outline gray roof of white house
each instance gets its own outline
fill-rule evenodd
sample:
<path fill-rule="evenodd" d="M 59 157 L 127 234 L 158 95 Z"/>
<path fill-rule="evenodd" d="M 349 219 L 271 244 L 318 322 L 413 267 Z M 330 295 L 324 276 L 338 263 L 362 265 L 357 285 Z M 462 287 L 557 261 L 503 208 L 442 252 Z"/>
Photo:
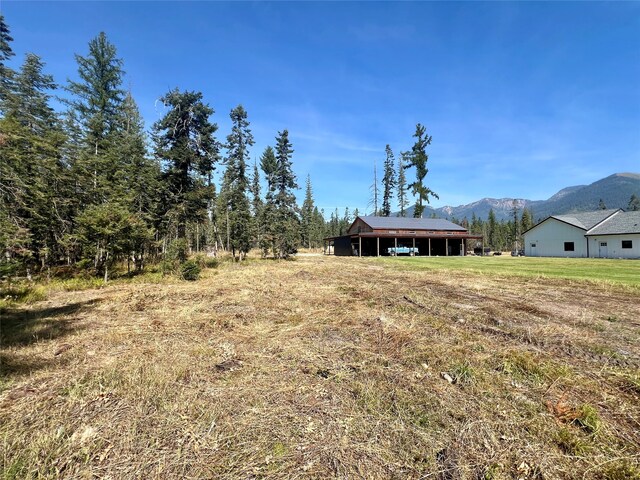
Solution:
<path fill-rule="evenodd" d="M 572 225 L 584 230 L 589 230 L 620 210 L 621 209 L 610 209 L 608 210 L 601 210 L 586 212 L 575 213 L 564 215 L 554 215 L 550 217 Z"/>
<path fill-rule="evenodd" d="M 585 235 L 598 235 L 621 234 L 636 234 L 640 233 L 640 211 L 635 211 L 625 212 L 621 211 L 589 230 Z"/>
<path fill-rule="evenodd" d="M 456 224 L 444 219 L 420 218 L 392 217 L 360 216 L 359 218 L 374 229 L 397 229 L 420 230 L 466 231 L 466 229 Z"/>

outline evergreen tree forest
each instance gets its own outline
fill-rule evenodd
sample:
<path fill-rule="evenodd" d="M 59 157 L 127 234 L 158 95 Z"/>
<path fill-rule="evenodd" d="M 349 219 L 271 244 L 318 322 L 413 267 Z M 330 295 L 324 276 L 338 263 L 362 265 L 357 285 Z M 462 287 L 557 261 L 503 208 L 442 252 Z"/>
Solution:
<path fill-rule="evenodd" d="M 213 255 L 220 251 L 230 252 L 236 260 L 243 260 L 250 249 L 259 247 L 265 256 L 287 258 L 300 247 L 321 248 L 323 238 L 331 233 L 323 213 L 315 206 L 311 178 L 306 178 L 306 195 L 301 209 L 296 203 L 297 180 L 292 168 L 294 150 L 286 130 L 274 134 L 274 146 L 266 148 L 259 162 L 250 163 L 251 148 L 254 144 L 249 113 L 240 104 L 230 112 L 232 130 L 224 137 L 214 120 L 215 112 L 200 92 L 176 89 L 158 93 L 164 114 L 147 132 L 132 93 L 125 88 L 125 66 L 115 47 L 103 32 L 90 41 L 86 53 L 76 55 L 77 72 L 70 72 L 73 79 L 59 85 L 46 71 L 45 60 L 29 52 L 17 68 L 10 29 L 0 15 L 0 252 L 0 277 L 55 273 L 62 269 L 99 275 L 107 281 L 117 265 L 126 267 L 131 274 L 142 270 L 148 262 L 157 263 L 170 257 L 184 263 L 189 253 L 206 252 Z"/>
<path fill-rule="evenodd" d="M 512 217 L 508 220 L 497 221 L 494 211 L 490 210 L 487 220 L 477 218 L 474 213 L 470 221 L 466 217 L 460 220 L 454 217 L 449 220 L 468 229 L 470 233 L 484 236 L 484 245 L 494 251 L 512 251 L 516 249 L 523 250 L 523 233 L 534 226 L 533 217 L 533 213 L 527 208 L 520 209 L 514 204 L 512 211 Z"/>

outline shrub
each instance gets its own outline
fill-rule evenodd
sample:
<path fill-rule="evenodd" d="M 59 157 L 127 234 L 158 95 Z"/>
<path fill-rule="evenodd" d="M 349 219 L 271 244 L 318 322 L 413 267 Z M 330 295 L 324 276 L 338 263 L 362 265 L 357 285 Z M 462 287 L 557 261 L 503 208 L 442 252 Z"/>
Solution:
<path fill-rule="evenodd" d="M 181 264 L 187 262 L 188 250 L 188 244 L 186 239 L 176 239 L 171 242 L 168 247 L 166 252 L 165 259 L 171 262 L 176 262 Z"/>
<path fill-rule="evenodd" d="M 219 261 L 217 258 L 213 257 L 207 257 L 205 260 L 205 267 L 208 268 L 217 268 L 219 265 Z"/>
<path fill-rule="evenodd" d="M 182 264 L 180 271 L 181 271 L 181 275 L 184 280 L 194 281 L 198 279 L 201 271 L 201 269 L 197 262 L 193 260 L 188 260 Z"/>
<path fill-rule="evenodd" d="M 79 270 L 83 270 L 88 269 L 93 267 L 93 260 L 88 258 L 84 258 L 75 263 L 75 267 Z"/>
<path fill-rule="evenodd" d="M 176 267 L 175 263 L 165 259 L 165 260 L 161 261 L 159 265 L 160 272 L 161 272 L 163 276 L 166 275 L 172 274 L 176 271 Z"/>
<path fill-rule="evenodd" d="M 219 260 L 215 257 L 210 257 L 204 254 L 198 254 L 192 258 L 202 268 L 217 268 L 219 264 Z"/>

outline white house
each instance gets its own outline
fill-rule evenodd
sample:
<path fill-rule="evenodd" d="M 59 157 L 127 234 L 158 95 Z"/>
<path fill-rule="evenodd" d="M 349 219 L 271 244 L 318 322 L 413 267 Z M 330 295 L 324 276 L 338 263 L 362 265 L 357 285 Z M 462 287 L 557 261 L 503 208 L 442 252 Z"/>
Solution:
<path fill-rule="evenodd" d="M 609 217 L 592 228 L 585 235 L 588 241 L 588 249 L 590 257 L 608 258 L 640 258 L 640 211 L 624 212 L 621 211 Z"/>
<path fill-rule="evenodd" d="M 549 217 L 524 233 L 525 255 L 530 256 L 555 257 L 629 258 L 640 258 L 640 211 L 626 212 L 620 209 L 615 210 L 602 210 L 564 215 L 556 215 Z"/>

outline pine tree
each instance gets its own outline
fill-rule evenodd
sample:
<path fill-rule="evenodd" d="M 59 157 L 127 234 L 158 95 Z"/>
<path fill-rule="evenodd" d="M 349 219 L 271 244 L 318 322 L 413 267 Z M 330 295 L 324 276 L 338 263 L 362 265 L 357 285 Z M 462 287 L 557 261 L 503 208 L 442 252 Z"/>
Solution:
<path fill-rule="evenodd" d="M 488 220 L 487 231 L 488 241 L 489 245 L 492 249 L 497 250 L 499 234 L 498 230 L 498 226 L 495 215 L 493 209 L 490 209 L 488 216 Z"/>
<path fill-rule="evenodd" d="M 302 245 L 311 248 L 312 236 L 313 236 L 314 212 L 314 203 L 310 176 L 308 174 L 307 178 L 305 196 L 301 211 L 301 223 Z"/>
<path fill-rule="evenodd" d="M 108 281 L 110 268 L 121 258 L 130 254 L 139 244 L 143 244 L 151 239 L 152 233 L 142 219 L 128 211 L 121 203 L 117 202 L 90 206 L 81 213 L 77 218 L 79 237 L 84 247 L 85 258 L 93 258 L 95 269 L 103 274 L 104 282 Z"/>
<path fill-rule="evenodd" d="M 64 137 L 56 116 L 49 104 L 50 92 L 56 88 L 53 78 L 43 72 L 44 64 L 37 55 L 27 54 L 21 69 L 13 78 L 13 90 L 5 99 L 5 116 L 0 122 L 0 129 L 3 133 L 0 151 L 3 160 L 0 164 L 0 208 L 3 212 L 0 216 L 15 227 L 14 233 L 22 232 L 16 237 L 23 248 L 19 253 L 25 265 L 39 263 L 42 268 L 49 265 L 56 253 L 57 241 L 69 225 L 64 206 L 70 193 L 66 190 L 66 173 L 61 158 L 61 153 Z"/>
<path fill-rule="evenodd" d="M 247 113 L 243 107 L 239 105 L 231 111 L 232 131 L 227 137 L 226 147 L 228 151 L 226 162 L 227 166 L 225 173 L 225 191 L 220 193 L 225 203 L 224 207 L 228 213 L 228 223 L 227 227 L 230 237 L 230 248 L 235 259 L 238 253 L 238 259 L 242 259 L 251 248 L 251 216 L 249 200 L 247 196 L 249 185 L 246 169 L 250 146 L 255 143 L 249 125 Z"/>
<path fill-rule="evenodd" d="M 83 202 L 90 203 L 105 201 L 111 196 L 116 174 L 120 169 L 121 165 L 105 155 L 108 149 L 113 146 L 113 135 L 116 131 L 125 91 L 121 88 L 124 73 L 122 60 L 118 58 L 115 46 L 109 42 L 103 31 L 89 42 L 89 54 L 85 57 L 75 54 L 77 64 L 79 81 L 69 81 L 67 89 L 74 97 L 66 103 L 75 111 L 82 127 L 84 148 L 75 166 L 76 176 L 83 180 Z"/>
<path fill-rule="evenodd" d="M 139 213 L 151 223 L 158 206 L 158 198 L 160 194 L 160 166 L 156 159 L 148 159 L 146 147 L 146 136 L 144 130 L 144 124 L 135 101 L 129 91 L 125 97 L 118 114 L 117 123 L 117 130 L 114 136 L 114 144 L 108 153 L 109 157 L 120 163 L 120 168 L 114 178 L 114 190 L 119 201 L 127 206 L 130 211 Z"/>
<path fill-rule="evenodd" d="M 406 208 L 409 204 L 407 197 L 407 187 L 405 171 L 405 167 L 408 163 L 409 152 L 402 152 L 398 160 L 398 171 L 397 192 L 399 211 L 399 217 L 406 217 Z"/>
<path fill-rule="evenodd" d="M 276 197 L 277 185 L 276 181 L 277 165 L 277 161 L 275 153 L 272 147 L 268 146 L 262 154 L 260 166 L 265 176 L 267 183 L 267 188 L 265 200 L 259 220 L 260 228 L 262 235 L 260 242 L 260 246 L 264 256 L 268 256 L 271 251 L 275 256 L 275 236 L 276 230 L 275 226 L 276 218 Z"/>
<path fill-rule="evenodd" d="M 423 201 L 429 203 L 429 196 L 439 199 L 439 196 L 429 188 L 425 186 L 424 181 L 428 171 L 427 165 L 428 159 L 428 155 L 425 148 L 431 144 L 432 137 L 426 133 L 425 127 L 418 123 L 414 135 L 416 141 L 413 146 L 409 159 L 410 163 L 404 168 L 416 167 L 416 180 L 409 185 L 413 194 L 418 196 L 414 212 L 414 218 L 421 218 L 425 207 Z"/>
<path fill-rule="evenodd" d="M 512 248 L 514 252 L 518 251 L 519 232 L 518 226 L 519 228 L 518 209 L 518 204 L 517 200 L 513 199 L 512 204 L 512 214 L 511 229 L 512 227 L 511 233 L 513 244 Z"/>
<path fill-rule="evenodd" d="M 314 207 L 312 225 L 311 235 L 310 242 L 312 248 L 316 248 L 323 245 L 323 241 L 326 235 L 326 223 L 324 217 L 324 212 L 320 210 L 316 207 Z"/>
<path fill-rule="evenodd" d="M 298 188 L 295 175 L 292 169 L 291 157 L 294 151 L 288 137 L 288 129 L 283 131 L 278 133 L 276 148 L 276 192 L 275 203 L 276 213 L 275 250 L 278 258 L 288 258 L 291 254 L 296 253 L 300 235 L 300 229 L 299 220 L 296 213 L 296 201 L 293 190 Z"/>
<path fill-rule="evenodd" d="M 470 233 L 475 234 L 481 234 L 482 229 L 481 222 L 477 217 L 473 211 L 472 213 L 472 217 L 469 230 L 470 230 Z"/>
<path fill-rule="evenodd" d="M 340 235 L 344 235 L 347 233 L 348 229 L 351 224 L 352 221 L 348 206 L 347 208 L 346 206 L 344 215 L 342 218 L 340 222 Z"/>
<path fill-rule="evenodd" d="M 263 202 L 261 196 L 260 174 L 256 161 L 254 165 L 250 189 L 252 209 L 252 246 L 259 246 L 261 234 L 260 219 L 263 207 Z"/>
<path fill-rule="evenodd" d="M 628 211 L 640 211 L 640 199 L 635 193 L 631 195 L 631 196 L 627 207 Z"/>
<path fill-rule="evenodd" d="M 599 200 L 598 209 L 602 210 L 606 210 L 607 209 L 606 205 L 603 200 L 602 198 Z"/>
<path fill-rule="evenodd" d="M 523 233 L 533 227 L 533 216 L 530 210 L 524 207 L 520 221 L 520 227 L 521 233 Z"/>
<path fill-rule="evenodd" d="M 105 157 L 120 165 L 119 169 L 114 176 L 112 202 L 121 206 L 135 215 L 136 221 L 143 221 L 147 229 L 158 228 L 160 224 L 159 212 L 162 189 L 160 178 L 161 174 L 159 162 L 155 159 L 149 158 L 147 154 L 144 124 L 135 101 L 129 91 L 125 97 L 118 114 L 112 147 L 105 153 Z M 145 255 L 150 249 L 149 236 L 144 235 L 136 237 L 138 242 L 131 245 L 130 255 L 133 259 L 137 270 L 142 268 Z"/>
<path fill-rule="evenodd" d="M 0 112 L 5 111 L 5 103 L 12 90 L 12 81 L 14 73 L 6 64 L 6 63 L 14 54 L 10 44 L 14 40 L 10 35 L 10 29 L 5 22 L 4 16 L 0 13 Z"/>
<path fill-rule="evenodd" d="M 176 89 L 169 92 L 160 99 L 169 109 L 165 116 L 154 124 L 153 131 L 156 158 L 166 166 L 163 175 L 165 185 L 164 208 L 171 227 L 175 229 L 177 238 L 185 240 L 187 222 L 201 222 L 206 218 L 207 208 L 213 194 L 209 180 L 219 156 L 219 147 L 214 136 L 218 126 L 210 122 L 209 118 L 215 111 L 202 101 L 202 94 L 198 92 L 180 91 Z"/>
<path fill-rule="evenodd" d="M 391 205 L 390 201 L 393 196 L 393 189 L 396 185 L 395 170 L 395 161 L 393 153 L 389 145 L 387 143 L 385 150 L 386 156 L 384 164 L 383 189 L 383 194 L 381 215 L 387 217 L 391 215 Z"/>

